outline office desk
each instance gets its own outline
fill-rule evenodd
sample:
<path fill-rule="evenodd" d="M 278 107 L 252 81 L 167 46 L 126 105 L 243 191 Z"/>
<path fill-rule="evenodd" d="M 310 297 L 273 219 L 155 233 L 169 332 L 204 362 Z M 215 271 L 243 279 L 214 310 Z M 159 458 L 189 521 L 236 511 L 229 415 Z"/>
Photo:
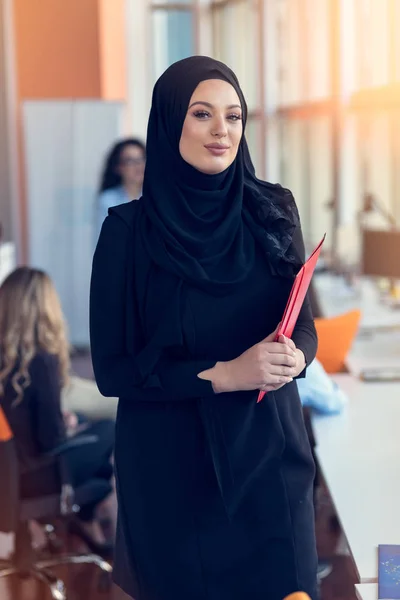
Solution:
<path fill-rule="evenodd" d="M 377 584 L 358 584 L 355 586 L 357 597 L 361 600 L 378 600 L 378 588 Z"/>
<path fill-rule="evenodd" d="M 373 281 L 363 277 L 359 282 L 356 290 L 349 288 L 343 278 L 329 274 L 319 274 L 314 278 L 316 290 L 323 314 L 328 317 L 335 316 L 354 309 L 358 309 L 362 311 L 359 334 L 353 343 L 351 350 L 346 360 L 346 366 L 351 373 L 358 377 L 361 371 L 366 368 L 393 367 L 400 368 L 400 309 L 395 309 L 383 304 L 380 300 L 379 293 Z"/>
<path fill-rule="evenodd" d="M 362 313 L 360 328 L 364 330 L 379 328 L 388 328 L 395 327 L 400 329 L 400 308 L 394 309 L 389 306 L 382 304 L 377 287 L 372 279 L 365 278 L 361 278 L 357 284 L 355 289 L 349 287 L 341 276 L 337 276 L 327 273 L 316 274 L 313 279 L 314 284 L 323 315 L 327 317 L 335 316 L 354 309 L 360 309 Z"/>
<path fill-rule="evenodd" d="M 354 342 L 346 361 L 346 365 L 350 373 L 358 377 L 363 369 L 369 368 L 393 367 L 400 372 L 400 330 L 395 329 L 392 331 L 378 331 L 366 335 L 361 331 Z"/>
<path fill-rule="evenodd" d="M 313 415 L 313 426 L 317 443 L 316 454 L 353 557 L 361 583 L 375 582 L 377 578 L 377 548 L 380 543 L 393 544 L 400 543 L 400 520 L 398 516 L 400 501 L 400 383 L 363 383 L 354 377 L 346 374 L 333 377 L 348 395 L 349 402 L 342 415 L 325 417 Z"/>

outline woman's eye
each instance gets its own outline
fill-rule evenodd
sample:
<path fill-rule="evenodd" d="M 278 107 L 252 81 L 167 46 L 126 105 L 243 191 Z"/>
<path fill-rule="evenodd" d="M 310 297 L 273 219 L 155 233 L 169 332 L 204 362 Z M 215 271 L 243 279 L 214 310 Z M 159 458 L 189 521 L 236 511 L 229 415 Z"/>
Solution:
<path fill-rule="evenodd" d="M 242 119 L 241 115 L 236 114 L 232 114 L 228 116 L 228 119 L 234 121 L 238 121 Z"/>
<path fill-rule="evenodd" d="M 200 119 L 204 119 L 210 116 L 208 112 L 206 111 L 196 111 L 194 114 L 195 117 Z"/>
<path fill-rule="evenodd" d="M 211 116 L 209 112 L 204 110 L 200 110 L 193 113 L 195 117 L 202 120 L 210 118 Z M 233 122 L 234 122 L 238 121 L 242 119 L 241 115 L 234 113 L 227 116 L 227 119 Z"/>

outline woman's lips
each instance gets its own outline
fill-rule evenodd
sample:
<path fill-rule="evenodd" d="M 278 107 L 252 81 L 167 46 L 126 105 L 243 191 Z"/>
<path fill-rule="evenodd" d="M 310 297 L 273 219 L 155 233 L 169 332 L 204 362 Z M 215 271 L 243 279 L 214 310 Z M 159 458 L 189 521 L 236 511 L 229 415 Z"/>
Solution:
<path fill-rule="evenodd" d="M 229 146 L 223 145 L 214 144 L 210 144 L 205 146 L 205 147 L 209 152 L 215 156 L 221 156 L 226 153 L 229 148 Z"/>

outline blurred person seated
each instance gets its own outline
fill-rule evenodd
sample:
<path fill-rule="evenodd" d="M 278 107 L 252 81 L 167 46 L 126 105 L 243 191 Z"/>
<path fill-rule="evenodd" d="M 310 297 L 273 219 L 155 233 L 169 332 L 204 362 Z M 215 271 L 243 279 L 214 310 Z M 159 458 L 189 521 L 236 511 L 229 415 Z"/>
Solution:
<path fill-rule="evenodd" d="M 106 158 L 102 175 L 97 204 L 97 215 L 98 231 L 99 233 L 103 222 L 108 213 L 108 208 L 137 199 L 142 195 L 142 191 L 146 154 L 145 144 L 140 140 L 136 138 L 127 138 L 117 142 L 109 152 Z"/>
<path fill-rule="evenodd" d="M 115 421 L 117 412 L 118 398 L 107 397 L 107 402 L 104 402 L 104 397 L 100 393 L 95 382 L 93 380 L 73 375 L 70 379 L 68 386 L 63 390 L 62 399 L 62 404 L 64 411 L 83 414 L 86 419 L 94 420 L 109 419 Z"/>
<path fill-rule="evenodd" d="M 111 542 L 105 538 L 97 516 L 103 512 L 106 501 L 113 491 L 113 476 L 112 455 L 114 443 L 114 421 L 104 420 L 92 423 L 83 417 L 70 412 L 63 413 L 61 405 L 61 389 L 68 384 L 70 363 L 65 324 L 58 295 L 48 275 L 42 271 L 28 267 L 20 267 L 13 271 L 0 286 L 0 402 L 15 438 L 21 475 L 20 488 L 22 497 L 27 498 L 60 492 L 59 472 L 55 464 L 40 467 L 40 460 L 44 454 L 53 450 L 71 437 L 83 433 L 97 436 L 97 441 L 84 449 L 77 447 L 66 450 L 65 457 L 72 484 L 75 488 L 93 478 L 105 479 L 109 485 L 103 499 L 95 505 L 83 505 L 75 523 L 81 536 L 100 552 L 111 549 Z"/>
<path fill-rule="evenodd" d="M 320 414 L 329 415 L 341 414 L 348 400 L 347 396 L 334 380 L 328 374 L 319 360 L 315 358 L 308 368 L 306 377 L 302 380 L 297 382 L 300 399 L 303 407 L 308 407 Z"/>

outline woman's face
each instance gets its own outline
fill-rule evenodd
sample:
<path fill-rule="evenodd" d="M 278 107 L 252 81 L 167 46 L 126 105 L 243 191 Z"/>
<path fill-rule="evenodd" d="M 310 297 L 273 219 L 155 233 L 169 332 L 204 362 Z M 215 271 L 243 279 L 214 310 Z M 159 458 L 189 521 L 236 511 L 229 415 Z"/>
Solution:
<path fill-rule="evenodd" d="M 140 147 L 132 144 L 127 144 L 121 151 L 117 168 L 118 173 L 121 177 L 124 185 L 136 185 L 141 187 L 143 183 L 145 163 L 145 159 L 143 151 Z"/>
<path fill-rule="evenodd" d="M 192 95 L 182 130 L 179 147 L 182 158 L 193 167 L 206 174 L 216 174 L 222 172 L 232 164 L 236 157 L 243 130 L 242 117 L 242 111 L 239 98 L 234 88 L 228 83 L 222 80 L 213 79 L 203 81 L 198 85 Z"/>

